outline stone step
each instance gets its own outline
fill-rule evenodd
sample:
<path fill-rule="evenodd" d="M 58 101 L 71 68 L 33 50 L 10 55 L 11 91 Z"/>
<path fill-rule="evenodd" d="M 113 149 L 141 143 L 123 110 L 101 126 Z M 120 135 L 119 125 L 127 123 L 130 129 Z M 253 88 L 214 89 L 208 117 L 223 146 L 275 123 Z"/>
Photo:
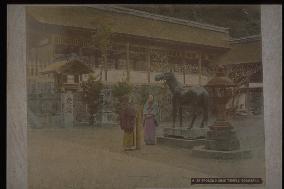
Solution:
<path fill-rule="evenodd" d="M 163 132 L 165 137 L 173 136 L 182 138 L 187 139 L 196 139 L 205 138 L 208 131 L 208 128 L 194 128 L 190 129 L 184 128 L 180 127 L 182 128 L 164 128 Z"/>
<path fill-rule="evenodd" d="M 195 146 L 201 145 L 205 144 L 205 139 L 182 139 L 178 138 L 164 137 L 157 137 L 157 143 L 160 144 L 174 147 L 178 147 L 191 149 Z"/>
<path fill-rule="evenodd" d="M 205 146 L 197 146 L 192 149 L 192 155 L 196 157 L 206 158 L 215 159 L 244 159 L 251 158 L 252 155 L 250 150 L 239 150 L 225 151 L 209 150 L 205 149 Z"/>

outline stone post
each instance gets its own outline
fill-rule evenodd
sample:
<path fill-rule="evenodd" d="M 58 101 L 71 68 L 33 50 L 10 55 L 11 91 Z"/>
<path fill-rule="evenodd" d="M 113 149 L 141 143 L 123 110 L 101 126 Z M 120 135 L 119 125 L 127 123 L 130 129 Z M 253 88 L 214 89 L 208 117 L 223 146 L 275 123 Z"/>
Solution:
<path fill-rule="evenodd" d="M 74 125 L 74 116 L 73 112 L 74 112 L 73 106 L 74 102 L 73 95 L 72 91 L 68 90 L 66 92 L 61 94 L 63 114 L 63 126 L 66 127 L 73 127 Z"/>

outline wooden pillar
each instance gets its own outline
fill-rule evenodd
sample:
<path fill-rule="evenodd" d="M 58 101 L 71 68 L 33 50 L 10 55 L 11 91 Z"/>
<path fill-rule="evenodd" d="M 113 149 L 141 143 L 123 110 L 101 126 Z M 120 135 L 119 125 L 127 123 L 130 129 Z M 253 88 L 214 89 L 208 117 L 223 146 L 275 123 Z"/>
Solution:
<path fill-rule="evenodd" d="M 172 65 L 169 65 L 169 58 L 167 53 L 165 59 L 165 63 L 169 68 L 170 66 L 170 71 L 171 69 L 174 73 L 174 68 L 172 68 Z"/>
<path fill-rule="evenodd" d="M 100 74 L 100 81 L 103 81 L 103 74 L 104 64 L 104 60 L 103 53 L 100 54 L 100 59 L 96 59 L 98 60 L 98 66 L 100 71 L 99 76 Z"/>
<path fill-rule="evenodd" d="M 183 82 L 185 85 L 185 66 L 183 66 Z"/>
<path fill-rule="evenodd" d="M 247 84 L 245 84 L 246 89 L 245 90 L 245 100 L 244 107 L 245 111 L 248 111 L 249 109 L 249 85 Z"/>
<path fill-rule="evenodd" d="M 182 64 L 183 70 L 183 82 L 185 85 L 185 66 L 186 62 L 185 57 L 185 53 L 182 59 L 183 66 Z"/>
<path fill-rule="evenodd" d="M 200 68 L 198 68 L 199 72 L 199 85 L 203 84 L 201 82 L 202 77 L 201 79 L 202 73 L 202 53 L 199 53 L 198 67 Z"/>
<path fill-rule="evenodd" d="M 94 61 L 92 65 L 94 68 L 95 70 L 98 66 L 99 68 L 100 63 L 99 62 L 98 55 L 95 55 L 94 57 Z"/>
<path fill-rule="evenodd" d="M 38 45 L 35 49 L 35 65 L 34 70 L 36 77 L 38 74 L 39 60 L 39 49 Z"/>
<path fill-rule="evenodd" d="M 107 62 L 108 61 L 107 58 L 107 51 L 105 51 L 103 55 L 104 67 L 104 80 L 107 81 L 107 73 L 108 69 Z"/>
<path fill-rule="evenodd" d="M 150 83 L 150 79 L 151 67 L 151 61 L 150 52 L 150 48 L 148 48 L 147 51 L 147 56 L 146 54 L 147 58 L 146 56 L 147 61 L 146 59 L 147 63 L 147 77 L 148 83 Z"/>
<path fill-rule="evenodd" d="M 119 58 L 117 57 L 115 57 L 115 68 L 117 71 L 118 67 L 118 62 Z"/>
<path fill-rule="evenodd" d="M 129 50 L 130 46 L 129 42 L 127 42 L 126 47 L 126 68 L 127 74 L 126 79 L 128 83 L 130 79 L 130 54 Z"/>

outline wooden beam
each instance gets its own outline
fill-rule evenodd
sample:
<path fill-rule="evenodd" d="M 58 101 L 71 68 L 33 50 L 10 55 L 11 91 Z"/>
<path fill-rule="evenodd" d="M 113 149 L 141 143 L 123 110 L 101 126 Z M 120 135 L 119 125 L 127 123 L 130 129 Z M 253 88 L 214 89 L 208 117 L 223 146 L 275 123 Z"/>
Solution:
<path fill-rule="evenodd" d="M 126 79 L 128 83 L 130 79 L 130 56 L 129 49 L 130 45 L 128 41 L 127 43 L 126 46 L 126 68 L 127 74 Z"/>

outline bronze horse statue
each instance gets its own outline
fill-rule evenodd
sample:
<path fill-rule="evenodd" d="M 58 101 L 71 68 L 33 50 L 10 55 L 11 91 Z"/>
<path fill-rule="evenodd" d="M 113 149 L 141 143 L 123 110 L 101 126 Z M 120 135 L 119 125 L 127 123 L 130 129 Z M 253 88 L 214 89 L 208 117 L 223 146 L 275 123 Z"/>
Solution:
<path fill-rule="evenodd" d="M 207 91 L 204 87 L 200 86 L 194 86 L 187 88 L 182 85 L 176 78 L 173 72 L 169 72 L 165 73 L 155 75 L 155 80 L 158 81 L 164 80 L 168 86 L 173 96 L 172 95 L 173 115 L 173 127 L 175 127 L 175 123 L 177 112 L 178 110 L 180 122 L 180 127 L 182 127 L 182 111 L 183 107 L 187 106 L 191 107 L 193 111 L 193 115 L 191 123 L 188 129 L 190 129 L 193 127 L 195 120 L 199 114 L 203 113 L 203 117 L 200 128 L 203 128 L 208 121 L 208 113 L 209 99 L 209 95 Z"/>

